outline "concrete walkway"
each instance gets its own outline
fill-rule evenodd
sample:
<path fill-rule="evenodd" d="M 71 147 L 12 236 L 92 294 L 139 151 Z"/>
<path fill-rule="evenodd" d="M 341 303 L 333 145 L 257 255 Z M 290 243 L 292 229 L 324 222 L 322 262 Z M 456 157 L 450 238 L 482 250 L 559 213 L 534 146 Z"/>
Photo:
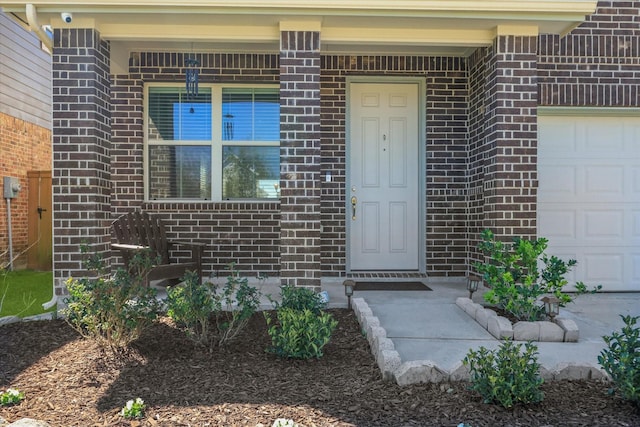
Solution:
<path fill-rule="evenodd" d="M 384 376 L 401 384 L 430 381 L 435 382 L 464 379 L 468 378 L 468 371 L 460 363 L 470 349 L 477 349 L 483 346 L 489 349 L 495 349 L 500 343 L 473 319 L 455 304 L 456 297 L 469 297 L 463 282 L 438 282 L 426 281 L 433 291 L 370 291 L 356 292 L 352 304 Z M 602 336 L 621 329 L 623 324 L 619 314 L 640 316 L 640 293 L 601 293 L 594 295 L 581 295 L 573 303 L 561 310 L 561 316 L 574 320 L 580 331 L 579 341 L 575 343 L 537 343 L 542 374 L 547 380 L 568 378 L 575 379 L 602 378 L 604 374 L 597 362 L 597 357 L 605 346 Z M 333 306 L 344 306 L 345 300 L 341 280 L 323 280 L 323 289 L 329 292 Z M 481 292 L 477 292 L 472 299 L 476 302 L 482 302 Z"/>

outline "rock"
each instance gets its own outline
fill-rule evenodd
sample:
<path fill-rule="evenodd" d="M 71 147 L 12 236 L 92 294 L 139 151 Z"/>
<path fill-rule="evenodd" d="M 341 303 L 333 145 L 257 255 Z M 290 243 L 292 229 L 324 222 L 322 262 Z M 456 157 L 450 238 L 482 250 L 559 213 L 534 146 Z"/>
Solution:
<path fill-rule="evenodd" d="M 548 342 L 563 342 L 564 340 L 565 332 L 560 326 L 555 323 L 548 321 L 541 321 L 538 322 L 540 330 L 539 333 L 539 341 Z"/>
<path fill-rule="evenodd" d="M 380 370 L 384 379 L 389 381 L 394 379 L 396 372 L 401 365 L 401 360 L 400 356 L 398 352 L 394 350 L 384 350 L 379 353 L 377 362 Z"/>
<path fill-rule="evenodd" d="M 512 326 L 508 319 L 504 317 L 500 316 L 495 316 L 488 319 L 488 325 L 487 330 L 495 337 L 499 339 L 513 339 L 513 331 Z"/>
<path fill-rule="evenodd" d="M 403 363 L 395 372 L 395 377 L 397 384 L 401 386 L 418 383 L 436 383 L 448 381 L 449 375 L 441 370 L 432 361 L 426 360 L 424 361 L 411 361 Z"/>
<path fill-rule="evenodd" d="M 517 341 L 539 341 L 540 335 L 540 322 L 520 321 L 513 324 L 513 339 Z"/>
<path fill-rule="evenodd" d="M 28 418 L 24 418 L 19 420 L 8 425 L 7 427 L 51 427 L 48 423 Z"/>
<path fill-rule="evenodd" d="M 476 311 L 475 318 L 476 322 L 481 325 L 484 329 L 488 329 L 488 319 L 491 317 L 497 316 L 496 312 L 490 309 L 479 309 Z"/>
<path fill-rule="evenodd" d="M 563 329 L 564 333 L 563 342 L 578 342 L 579 338 L 579 332 L 577 324 L 571 319 L 563 318 L 558 316 L 555 320 L 556 324 Z"/>

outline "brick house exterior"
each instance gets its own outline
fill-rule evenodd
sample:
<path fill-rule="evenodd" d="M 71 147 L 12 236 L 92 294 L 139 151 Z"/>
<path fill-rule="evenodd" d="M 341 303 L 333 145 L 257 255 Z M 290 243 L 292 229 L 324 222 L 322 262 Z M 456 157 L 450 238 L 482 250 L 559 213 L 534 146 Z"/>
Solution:
<path fill-rule="evenodd" d="M 538 236 L 538 109 L 550 107 L 612 107 L 640 110 L 640 1 L 598 1 L 584 21 L 565 34 L 526 30 L 537 18 L 497 28 L 491 42 L 468 47 L 460 54 L 403 53 L 402 42 L 394 41 L 385 53 L 323 51 L 324 26 L 311 22 L 280 25 L 278 51 L 253 53 L 249 50 L 208 52 L 172 48 L 127 51 L 125 65 L 116 68 L 109 61 L 123 56 L 117 40 L 112 41 L 95 28 L 55 27 L 53 61 L 54 230 L 56 293 L 64 294 L 63 280 L 81 273 L 79 246 L 84 241 L 117 263 L 117 257 L 109 252 L 111 220 L 123 213 L 140 208 L 165 218 L 172 236 L 209 243 L 204 259 L 206 274 L 215 274 L 233 260 L 243 273 L 279 276 L 284 284 L 319 287 L 324 276 L 461 278 L 468 274 L 478 255 L 476 249 L 480 230 L 491 227 L 499 236 Z M 279 83 L 280 101 L 280 200 L 234 201 L 158 201 L 145 198 L 145 85 L 158 82 L 183 84 L 185 58 L 193 53 L 200 62 L 200 83 Z M 424 128 L 421 190 L 420 267 L 408 270 L 353 270 L 349 260 L 349 128 L 349 82 L 404 77 L 422 79 L 425 117 L 419 117 Z"/>
<path fill-rule="evenodd" d="M 41 44 L 38 38 L 15 23 L 6 14 L 0 13 L 0 179 L 7 177 L 18 178 L 22 189 L 10 203 L 12 237 L 13 263 L 9 263 L 9 252 L 8 211 L 7 200 L 3 197 L 0 202 L 0 268 L 5 268 L 12 264 L 14 269 L 22 268 L 27 265 L 27 251 L 29 247 L 29 232 L 28 209 L 29 193 L 39 190 L 30 188 L 29 172 L 42 171 L 51 171 L 52 163 L 51 130 L 51 103 L 50 99 L 51 85 L 51 59 L 49 54 L 41 49 Z"/>

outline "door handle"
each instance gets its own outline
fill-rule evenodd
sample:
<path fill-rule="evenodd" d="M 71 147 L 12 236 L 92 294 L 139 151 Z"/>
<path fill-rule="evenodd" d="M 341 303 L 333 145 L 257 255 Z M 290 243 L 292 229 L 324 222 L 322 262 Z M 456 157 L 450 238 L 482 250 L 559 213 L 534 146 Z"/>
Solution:
<path fill-rule="evenodd" d="M 356 210 L 357 198 L 354 196 L 351 197 L 352 213 L 352 220 L 355 220 L 356 218 Z"/>

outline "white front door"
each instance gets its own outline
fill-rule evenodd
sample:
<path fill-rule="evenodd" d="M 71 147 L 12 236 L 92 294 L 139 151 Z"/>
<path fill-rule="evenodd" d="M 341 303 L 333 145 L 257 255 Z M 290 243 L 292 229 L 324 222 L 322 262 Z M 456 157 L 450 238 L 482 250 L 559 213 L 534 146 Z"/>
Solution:
<path fill-rule="evenodd" d="M 349 265 L 351 271 L 378 271 L 419 270 L 419 233 L 420 204 L 419 111 L 419 83 L 350 83 L 350 97 L 348 149 L 349 181 L 347 185 L 347 216 L 349 240 Z"/>

